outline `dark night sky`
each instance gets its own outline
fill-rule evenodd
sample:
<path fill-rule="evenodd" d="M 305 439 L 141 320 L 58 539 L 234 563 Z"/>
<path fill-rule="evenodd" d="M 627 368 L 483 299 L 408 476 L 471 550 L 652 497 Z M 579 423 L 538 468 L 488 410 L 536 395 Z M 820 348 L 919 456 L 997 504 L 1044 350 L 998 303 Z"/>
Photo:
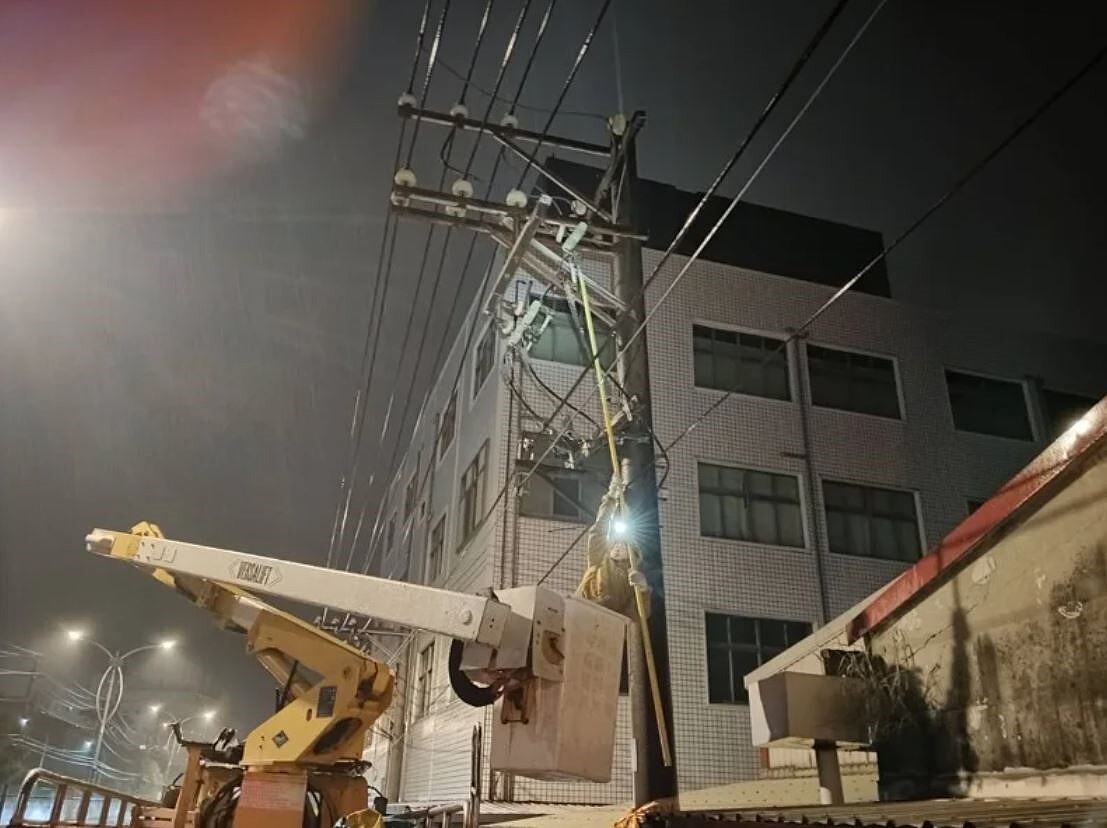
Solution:
<path fill-rule="evenodd" d="M 241 727 L 272 699 L 242 652 L 243 642 L 214 630 L 200 614 L 141 576 L 84 554 L 81 538 L 94 525 L 125 528 L 137 519 L 157 520 L 170 536 L 314 562 L 323 560 L 343 457 L 349 405 L 364 334 L 396 133 L 395 101 L 406 82 L 421 3 L 391 0 L 357 23 L 352 49 L 301 138 L 290 137 L 279 156 L 206 177 L 160 183 L 157 198 L 120 205 L 109 187 L 77 201 L 65 192 L 15 188 L 0 231 L 0 638 L 52 648 L 60 623 L 86 622 L 108 643 L 128 648 L 168 630 L 184 637 L 178 680 L 230 699 Z M 895 233 L 1102 44 L 1097 3 L 934 2 L 892 0 L 752 190 L 750 201 Z M 888 264 L 895 296 L 1073 336 L 1107 338 L 1102 329 L 1107 168 L 1103 156 L 1107 68 L 1102 66 L 894 256 Z M 693 190 L 706 187 L 830 6 L 830 2 L 619 0 L 615 5 L 626 108 L 649 111 L 640 157 L 641 174 Z M 424 227 L 404 224 L 401 233 L 367 435 L 375 442 L 390 392 L 406 393 L 414 366 L 397 348 L 414 294 Z M 539 106 L 551 103 L 598 2 L 561 0 L 524 101 Z M 871 0 L 854 0 L 800 83 L 725 190 L 732 193 L 872 6 Z M 617 104 L 609 18 L 564 108 L 609 113 Z M 0 200 L 17 164 L 2 161 L 17 103 L 39 96 L 58 99 L 58 84 L 4 86 L 12 50 L 0 49 Z M 442 53 L 451 67 L 465 68 L 482 2 L 454 0 Z M 49 42 L 62 16 L 30 13 L 31 2 L 0 5 L 0 46 L 21 21 L 25 35 Z M 516 2 L 499 0 L 476 78 L 490 86 Z M 433 346 L 453 319 L 447 301 L 428 309 L 426 287 L 415 307 L 416 336 L 428 329 Z M 414 163 L 422 184 L 436 183 L 439 131 L 426 130 Z M 600 142 L 603 128 L 595 118 L 565 117 L 556 130 Z M 447 110 L 460 84 L 441 72 L 432 87 L 432 104 Z M 132 47 L 156 66 L 191 48 L 183 39 L 155 50 Z M 454 239 L 442 291 L 452 293 L 466 239 Z M 96 63 L 108 47 L 93 36 L 82 57 Z M 425 363 L 411 387 L 418 396 L 431 372 Z M 475 285 L 476 267 L 461 288 L 466 299 Z M 471 111 L 483 111 L 483 95 L 470 94 Z M 524 126 L 540 126 L 540 115 L 523 113 Z M 123 103 L 113 117 L 134 116 Z"/>

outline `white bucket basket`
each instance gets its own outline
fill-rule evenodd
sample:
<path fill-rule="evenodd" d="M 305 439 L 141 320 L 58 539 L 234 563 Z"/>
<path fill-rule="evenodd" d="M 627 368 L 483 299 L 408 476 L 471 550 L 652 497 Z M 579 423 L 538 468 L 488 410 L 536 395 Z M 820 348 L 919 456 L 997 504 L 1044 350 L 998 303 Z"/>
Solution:
<path fill-rule="evenodd" d="M 542 780 L 609 782 L 611 777 L 619 694 L 619 681 L 627 618 L 580 598 L 557 596 L 564 604 L 564 635 L 559 649 L 564 657 L 561 681 L 535 678 L 533 692 L 528 695 L 527 721 L 503 721 L 505 700 L 498 703 L 492 731 L 491 763 L 494 769 Z M 511 605 L 515 612 L 532 618 L 535 605 L 548 602 L 552 591 L 538 586 L 500 591 L 497 598 Z"/>

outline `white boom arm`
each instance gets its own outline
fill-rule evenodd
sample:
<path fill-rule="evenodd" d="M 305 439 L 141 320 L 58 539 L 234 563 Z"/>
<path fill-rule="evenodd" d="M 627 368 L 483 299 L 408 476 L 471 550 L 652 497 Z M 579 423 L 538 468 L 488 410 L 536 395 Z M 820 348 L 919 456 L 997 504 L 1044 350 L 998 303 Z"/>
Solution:
<path fill-rule="evenodd" d="M 510 607 L 494 599 L 223 549 L 153 537 L 96 529 L 85 538 L 89 552 L 127 559 L 138 565 L 217 582 L 236 585 L 249 591 L 329 607 L 496 648 L 500 646 L 508 627 L 519 627 Z"/>

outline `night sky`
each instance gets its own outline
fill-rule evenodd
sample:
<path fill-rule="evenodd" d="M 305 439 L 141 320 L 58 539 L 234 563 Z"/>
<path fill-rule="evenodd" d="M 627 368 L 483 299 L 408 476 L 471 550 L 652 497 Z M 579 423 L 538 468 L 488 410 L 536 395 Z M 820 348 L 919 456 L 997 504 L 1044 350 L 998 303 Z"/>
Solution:
<path fill-rule="evenodd" d="M 83 20 L 115 4 L 8 2 L 0 4 L 0 638 L 58 652 L 61 626 L 81 622 L 107 644 L 127 649 L 170 632 L 183 638 L 171 666 L 147 665 L 160 683 L 193 686 L 224 701 L 244 730 L 272 704 L 268 684 L 236 639 L 146 577 L 84 553 L 83 536 L 94 526 L 125 529 L 140 518 L 158 522 L 170 537 L 320 563 L 325 558 L 366 326 L 397 132 L 395 101 L 407 84 L 421 2 L 380 2 L 373 12 L 318 21 L 308 61 L 266 63 L 261 89 L 287 104 L 260 111 L 266 129 L 225 155 L 154 153 L 186 138 L 203 108 L 186 83 L 169 96 L 138 88 L 160 73 L 181 75 L 192 62 L 218 76 L 234 64 L 234 46 L 220 53 L 202 31 L 149 18 L 158 14 L 202 17 L 203 3 L 161 3 L 120 30 Z M 895 234 L 1103 44 L 1096 3 L 931 2 L 892 0 L 750 192 L 751 201 Z M 1099 312 L 1105 298 L 1107 66 L 1101 66 L 892 257 L 888 269 L 896 298 L 1061 334 L 1106 340 Z M 706 188 L 832 4 L 806 0 L 618 0 L 564 105 L 565 111 L 607 113 L 618 106 L 612 22 L 616 24 L 624 108 L 649 112 L 640 150 L 640 174 L 695 191 Z M 428 357 L 416 372 L 412 352 L 425 331 L 434 345 L 460 322 L 450 302 L 468 239 L 455 233 L 438 301 L 430 307 L 428 278 L 415 300 L 425 226 L 402 224 L 369 412 L 367 469 L 372 463 L 390 394 L 414 393 L 409 422 L 432 371 Z M 539 108 L 551 104 L 599 2 L 560 0 L 522 101 Z M 854 0 L 724 192 L 733 192 L 875 4 Z M 448 110 L 467 65 L 483 1 L 454 0 L 430 97 L 433 108 Z M 498 0 L 474 80 L 489 88 L 518 2 Z M 413 163 L 423 185 L 437 184 L 442 130 L 425 127 Z M 602 120 L 573 114 L 555 122 L 558 133 L 603 142 Z M 209 27 L 223 32 L 236 14 L 213 2 Z M 65 56 L 37 75 L 33 58 L 54 48 Z M 294 3 L 273 3 L 259 19 L 272 26 Z M 475 265 L 460 284 L 463 307 L 481 275 Z M 414 328 L 407 356 L 398 349 L 414 301 Z M 529 45 L 543 0 L 536 0 L 522 38 Z M 522 125 L 540 129 L 544 114 L 522 111 Z M 121 128 L 79 135 L 86 120 Z M 470 112 L 483 113 L 486 97 L 471 89 Z M 77 130 L 58 125 L 58 113 L 76 113 Z M 247 37 L 247 66 L 265 51 Z M 517 60 L 503 88 L 513 93 L 521 60 Z M 492 155 L 480 154 L 476 175 L 486 176 Z M 467 157 L 467 137 L 458 140 L 455 157 Z"/>

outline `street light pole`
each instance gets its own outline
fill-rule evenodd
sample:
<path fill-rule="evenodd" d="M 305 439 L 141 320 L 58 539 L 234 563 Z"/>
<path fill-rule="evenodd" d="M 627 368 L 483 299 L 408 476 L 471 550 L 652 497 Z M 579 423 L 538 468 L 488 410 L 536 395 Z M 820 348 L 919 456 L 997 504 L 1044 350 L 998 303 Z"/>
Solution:
<path fill-rule="evenodd" d="M 99 780 L 101 757 L 105 733 L 108 724 L 115 715 L 122 701 L 124 684 L 123 675 L 123 663 L 129 658 L 140 653 L 156 650 L 171 650 L 175 645 L 175 641 L 168 639 L 155 644 L 145 645 L 123 652 L 113 651 L 94 639 L 88 638 L 81 630 L 68 630 L 67 635 L 72 642 L 86 641 L 101 651 L 108 658 L 108 663 L 100 677 L 95 694 L 95 708 L 99 724 L 93 759 L 89 773 L 89 781 L 95 783 Z"/>
<path fill-rule="evenodd" d="M 169 783 L 169 776 L 173 762 L 177 755 L 179 749 L 179 745 L 171 732 L 167 737 L 166 752 L 167 756 L 163 775 L 168 786 Z M 178 725 L 183 727 L 187 723 L 196 719 L 201 718 L 206 722 L 212 721 L 216 714 L 216 710 L 209 709 L 180 719 L 175 720 Z M 171 722 L 167 722 L 165 726 L 170 727 Z"/>

